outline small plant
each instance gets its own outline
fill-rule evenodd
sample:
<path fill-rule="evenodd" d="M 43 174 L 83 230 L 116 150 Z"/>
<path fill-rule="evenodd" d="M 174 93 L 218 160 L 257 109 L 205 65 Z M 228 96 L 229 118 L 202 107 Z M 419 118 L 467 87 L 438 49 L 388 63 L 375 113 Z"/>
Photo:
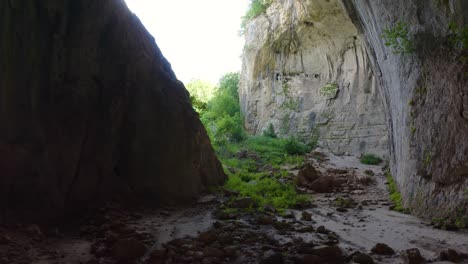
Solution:
<path fill-rule="evenodd" d="M 369 176 L 375 176 L 375 173 L 371 170 L 365 170 L 364 173 Z"/>
<path fill-rule="evenodd" d="M 380 164 L 383 160 L 379 157 L 373 154 L 363 154 L 360 159 L 360 161 L 362 164 L 371 165 L 376 165 Z"/>
<path fill-rule="evenodd" d="M 267 128 L 263 132 L 263 136 L 273 138 L 277 138 L 276 132 L 275 132 L 273 124 L 270 123 Z"/>
<path fill-rule="evenodd" d="M 425 152 L 423 163 L 426 167 L 430 165 L 432 158 L 432 153 L 430 151 L 426 151 L 428 152 Z"/>
<path fill-rule="evenodd" d="M 396 184 L 389 170 L 387 170 L 386 176 L 388 184 L 388 186 L 390 194 L 390 199 L 393 201 L 394 205 L 391 209 L 405 214 L 409 213 L 409 210 L 402 205 L 402 198 L 400 192 L 399 192 Z"/>
<path fill-rule="evenodd" d="M 312 132 L 311 138 L 307 145 L 310 149 L 310 151 L 311 151 L 318 147 L 318 145 L 320 137 L 320 132 L 317 126 L 315 126 Z"/>
<path fill-rule="evenodd" d="M 295 138 L 294 137 L 290 137 L 286 142 L 285 147 L 287 154 L 292 155 L 302 155 L 310 151 L 309 147 L 305 144 L 299 141 Z"/>
<path fill-rule="evenodd" d="M 384 29 L 382 36 L 385 42 L 385 46 L 391 47 L 394 54 L 409 54 L 414 52 L 414 44 L 410 38 L 408 24 L 400 21 L 391 27 Z"/>
<path fill-rule="evenodd" d="M 327 99 L 332 99 L 336 98 L 336 96 L 338 92 L 338 84 L 334 83 L 330 83 L 324 86 L 320 89 L 320 94 L 323 96 L 327 97 Z"/>
<path fill-rule="evenodd" d="M 335 207 L 348 208 L 352 205 L 352 203 L 350 199 L 346 199 L 340 196 L 339 196 L 334 200 L 333 204 Z"/>

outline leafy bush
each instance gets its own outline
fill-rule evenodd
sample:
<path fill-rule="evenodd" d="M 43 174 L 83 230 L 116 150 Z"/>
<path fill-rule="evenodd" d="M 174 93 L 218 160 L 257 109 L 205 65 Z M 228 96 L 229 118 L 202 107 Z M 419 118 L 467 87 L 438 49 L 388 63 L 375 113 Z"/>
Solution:
<path fill-rule="evenodd" d="M 387 181 L 390 194 L 390 199 L 394 202 L 394 206 L 392 210 L 407 214 L 408 212 L 409 214 L 409 210 L 402 205 L 402 198 L 400 192 L 399 192 L 396 184 L 389 170 L 388 170 L 386 174 Z"/>
<path fill-rule="evenodd" d="M 398 21 L 394 26 L 386 28 L 383 32 L 382 37 L 385 41 L 385 45 L 392 48 L 394 54 L 408 54 L 414 52 L 414 46 L 413 42 L 410 38 L 408 24 L 404 22 Z"/>
<path fill-rule="evenodd" d="M 263 136 L 274 138 L 278 137 L 277 136 L 275 132 L 273 124 L 270 123 L 268 127 L 268 128 L 263 131 Z"/>
<path fill-rule="evenodd" d="M 376 165 L 380 164 L 383 160 L 379 157 L 373 154 L 363 154 L 360 159 L 360 161 L 362 164 L 371 165 Z"/>
<path fill-rule="evenodd" d="M 297 140 L 296 138 L 292 137 L 290 138 L 288 138 L 285 143 L 285 148 L 286 152 L 290 155 L 302 155 L 310 151 L 310 150 L 309 146 Z"/>

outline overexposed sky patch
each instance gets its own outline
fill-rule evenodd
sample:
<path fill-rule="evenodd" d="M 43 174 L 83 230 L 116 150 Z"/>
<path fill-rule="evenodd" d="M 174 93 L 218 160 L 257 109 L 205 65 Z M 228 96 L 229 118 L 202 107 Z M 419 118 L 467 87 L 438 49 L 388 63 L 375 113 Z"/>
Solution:
<path fill-rule="evenodd" d="M 178 78 L 184 82 L 188 82 L 192 79 L 201 79 L 216 83 L 224 73 L 240 71 L 241 65 L 240 57 L 245 40 L 238 34 L 240 27 L 240 18 L 244 15 L 248 5 L 249 0 L 126 0 L 128 6 L 140 19 L 148 30 L 154 37 L 159 47 L 171 65 Z"/>

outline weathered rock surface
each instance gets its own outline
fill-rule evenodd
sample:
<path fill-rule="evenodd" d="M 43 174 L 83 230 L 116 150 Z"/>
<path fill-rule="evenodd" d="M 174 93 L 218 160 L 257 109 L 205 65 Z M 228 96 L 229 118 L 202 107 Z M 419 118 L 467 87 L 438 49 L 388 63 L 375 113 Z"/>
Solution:
<path fill-rule="evenodd" d="M 0 155 L 0 208 L 40 210 L 41 215 L 52 212 L 61 213 L 63 208 L 75 210 L 117 196 L 133 200 L 142 198 L 153 203 L 187 200 L 208 186 L 222 183 L 225 176 L 214 154 L 206 133 L 190 103 L 188 94 L 155 43 L 136 16 L 129 11 L 123 0 L 45 1 L 14 0 L 0 2 L 1 39 L 0 46 Z"/>
<path fill-rule="evenodd" d="M 304 1 L 289 0 L 285 1 L 274 1 L 265 15 L 259 17 L 249 24 L 245 34 L 246 40 L 243 58 L 243 65 L 239 90 L 242 110 L 245 116 L 245 125 L 250 132 L 260 135 L 271 123 L 277 133 L 283 136 L 290 135 L 297 135 L 307 140 L 319 137 L 321 146 L 329 149 L 336 154 L 359 154 L 365 152 L 372 152 L 382 156 L 387 156 L 387 141 L 386 122 L 377 88 L 377 81 L 372 71 L 365 47 L 358 37 L 358 31 L 346 14 L 339 1 L 312 0 Z"/>
<path fill-rule="evenodd" d="M 468 180 L 468 96 L 466 52 L 453 44 L 453 31 L 449 31 L 449 23 L 453 22 L 459 28 L 466 27 L 468 16 L 468 2 L 461 0 L 435 1 L 402 0 L 396 1 L 327 0 L 275 1 L 266 12 L 247 26 L 240 90 L 241 107 L 245 115 L 245 126 L 253 133 L 260 133 L 272 123 L 279 135 L 299 135 L 306 139 L 314 138 L 318 131 L 320 145 L 338 154 L 368 152 L 385 155 L 387 145 L 385 124 L 388 129 L 391 171 L 402 194 L 404 205 L 419 215 L 427 217 L 458 217 L 466 215 Z M 393 27 L 398 21 L 408 25 L 407 37 L 415 50 L 407 54 L 395 54 L 392 48 L 386 46 L 383 37 L 384 29 Z"/>
<path fill-rule="evenodd" d="M 435 1 L 400 0 L 396 1 L 353 1 L 342 1 L 352 20 L 359 30 L 368 52 L 374 73 L 378 80 L 383 97 L 390 135 L 391 171 L 400 189 L 405 205 L 417 214 L 429 217 L 455 217 L 466 214 L 467 203 L 466 194 L 468 187 L 468 121 L 465 114 L 468 89 L 466 74 L 468 65 L 463 59 L 467 52 L 455 47 L 450 40 L 449 22 L 454 22 L 458 28 L 466 27 L 468 19 L 468 2 L 463 0 Z M 382 37 L 385 28 L 391 28 L 397 21 L 408 24 L 408 39 L 413 43 L 414 51 L 409 54 L 394 54 L 392 48 L 385 46 Z"/>

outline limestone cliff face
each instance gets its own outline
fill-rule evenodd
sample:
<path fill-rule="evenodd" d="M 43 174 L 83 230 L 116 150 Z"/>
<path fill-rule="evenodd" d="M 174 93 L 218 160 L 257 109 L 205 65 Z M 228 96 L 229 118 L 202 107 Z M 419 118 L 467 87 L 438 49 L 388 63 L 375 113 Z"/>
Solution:
<path fill-rule="evenodd" d="M 118 196 L 127 199 L 143 199 L 151 203 L 187 200 L 208 186 L 222 183 L 225 176 L 196 113 L 192 109 L 187 92 L 177 79 L 152 38 L 135 15 L 128 10 L 123 0 L 93 0 L 71 1 L 37 0 L 16 0 L 0 2 L 1 37 L 0 44 L 0 182 L 0 209 L 37 211 L 42 215 L 52 212 L 56 214 L 68 210 L 78 210 Z"/>
<path fill-rule="evenodd" d="M 267 12 L 253 21 L 247 29 L 242 79 L 240 90 L 242 106 L 246 119 L 246 127 L 254 133 L 259 133 L 271 123 L 282 134 L 297 134 L 309 137 L 318 126 L 322 145 L 338 153 L 343 152 L 358 153 L 363 151 L 383 153 L 386 145 L 386 126 L 388 130 L 391 172 L 401 191 L 405 205 L 421 216 L 432 217 L 467 215 L 468 165 L 468 94 L 466 53 L 450 41 L 449 23 L 454 22 L 460 27 L 466 27 L 468 18 L 468 2 L 463 0 L 348 0 L 288 0 L 274 2 Z M 413 43 L 414 51 L 404 54 L 395 54 L 392 48 L 386 46 L 382 37 L 385 28 L 390 28 L 400 22 L 408 24 L 408 39 Z"/>
<path fill-rule="evenodd" d="M 310 140 L 318 136 L 321 146 L 329 149 L 337 154 L 356 154 L 370 152 L 387 157 L 387 142 L 386 121 L 377 85 L 377 81 L 373 74 L 365 47 L 358 37 L 358 32 L 338 0 L 324 1 L 307 1 L 287 0 L 274 2 L 266 13 L 249 24 L 245 34 L 246 40 L 240 86 L 240 98 L 246 129 L 255 134 L 261 134 L 271 123 L 277 133 L 283 136 L 294 135 Z"/>
<path fill-rule="evenodd" d="M 468 119 L 467 110 L 468 86 L 466 73 L 468 70 L 462 56 L 467 56 L 465 48 L 464 55 L 450 40 L 449 22 L 454 22 L 460 27 L 467 26 L 468 16 L 468 2 L 464 0 L 430 1 L 404 0 L 384 1 L 342 0 L 344 5 L 354 23 L 359 29 L 365 42 L 384 98 L 385 109 L 389 121 L 392 173 L 399 186 L 406 205 L 419 214 L 429 216 L 460 215 L 467 214 L 468 166 Z M 394 54 L 391 48 L 385 46 L 381 36 L 384 29 L 399 21 L 409 24 L 409 37 L 414 43 L 415 51 L 404 55 Z"/>

